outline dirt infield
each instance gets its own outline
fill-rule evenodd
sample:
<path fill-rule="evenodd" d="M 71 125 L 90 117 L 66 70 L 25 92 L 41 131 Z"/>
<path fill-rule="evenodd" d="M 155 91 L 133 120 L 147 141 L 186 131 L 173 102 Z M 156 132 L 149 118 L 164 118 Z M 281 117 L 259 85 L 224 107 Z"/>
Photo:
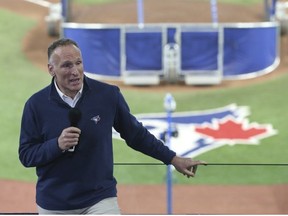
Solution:
<path fill-rule="evenodd" d="M 173 190 L 173 213 L 176 214 L 288 214 L 287 197 L 288 185 L 264 186 L 211 186 L 209 185 L 197 186 L 174 185 Z M 118 185 L 119 204 L 123 214 L 166 214 L 166 190 L 165 185 Z M 29 213 L 36 212 L 36 206 L 34 201 L 35 191 L 35 185 L 31 183 L 3 180 L 0 183 L 1 187 L 0 200 L 0 212 Z"/>
<path fill-rule="evenodd" d="M 196 186 L 175 185 L 173 189 L 173 198 L 174 202 L 173 211 L 176 214 L 288 214 L 287 198 L 288 190 L 288 185 L 256 186 L 239 186 L 235 185 L 229 186 L 212 186 L 208 185 Z M 38 24 L 27 35 L 23 40 L 23 51 L 30 60 L 38 67 L 46 71 L 46 53 L 47 45 L 55 39 L 48 37 L 44 20 L 44 16 L 48 13 L 47 9 L 24 1 L 14 0 L 0 0 L 0 7 L 31 18 L 37 20 Z M 145 0 L 146 22 L 210 22 L 209 5 L 206 1 L 200 0 L 195 0 L 191 1 L 185 0 L 153 0 Z M 166 214 L 166 190 L 165 185 L 123 185 L 119 184 L 118 189 L 119 201 L 123 214 Z M 137 22 L 136 6 L 136 1 L 131 1 L 127 0 L 122 3 L 91 7 L 73 7 L 74 15 L 72 20 L 82 22 L 117 23 L 133 23 Z M 35 199 L 35 184 L 31 183 L 5 180 L 1 180 L 0 207 L 0 212 L 12 212 L 16 213 L 21 212 L 36 212 Z M 262 8 L 262 4 L 259 7 L 235 6 L 219 4 L 219 20 L 222 22 L 253 22 L 263 19 Z M 208 88 L 224 88 L 252 84 L 256 82 L 261 82 L 287 72 L 287 66 L 285 50 L 281 52 L 281 65 L 272 73 L 256 79 L 241 81 L 225 81 L 221 85 Z M 205 90 L 207 87 L 198 87 L 175 85 L 161 85 L 148 88 L 141 88 L 141 90 L 154 91 L 195 90 Z M 120 83 L 116 83 L 122 88 L 129 88 Z M 245 16 L 239 16 L 239 14 L 245 14 Z M 286 44 L 285 39 L 281 42 Z M 138 87 L 128 87 L 136 89 Z"/>

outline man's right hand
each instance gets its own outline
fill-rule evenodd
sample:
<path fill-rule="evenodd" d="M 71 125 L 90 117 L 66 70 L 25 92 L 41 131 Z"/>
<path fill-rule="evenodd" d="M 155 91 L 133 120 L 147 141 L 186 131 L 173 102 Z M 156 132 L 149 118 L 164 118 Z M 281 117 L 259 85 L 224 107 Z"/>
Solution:
<path fill-rule="evenodd" d="M 81 130 L 79 128 L 73 127 L 68 127 L 63 130 L 58 139 L 58 145 L 60 149 L 64 151 L 67 150 L 72 147 L 77 145 L 79 141 L 80 133 L 81 135 Z"/>

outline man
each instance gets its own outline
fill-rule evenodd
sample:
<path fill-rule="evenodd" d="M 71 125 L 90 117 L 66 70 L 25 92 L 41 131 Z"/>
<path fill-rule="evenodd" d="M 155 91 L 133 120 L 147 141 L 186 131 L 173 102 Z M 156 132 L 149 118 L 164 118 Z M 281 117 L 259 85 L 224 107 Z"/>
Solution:
<path fill-rule="evenodd" d="M 166 164 L 172 164 L 181 173 L 189 177 L 194 177 L 197 166 L 206 162 L 196 161 L 189 158 L 183 158 L 179 157 L 159 140 L 158 140 L 143 127 L 130 112 L 128 107 L 118 87 L 90 79 L 84 75 L 81 52 L 76 42 L 69 39 L 59 39 L 50 45 L 48 49 L 48 70 L 52 77 L 52 81 L 50 85 L 44 88 L 29 98 L 25 105 L 22 118 L 20 138 L 19 155 L 20 160 L 25 167 L 35 167 L 38 178 L 36 189 L 36 200 L 39 214 L 121 214 L 117 202 L 116 180 L 113 175 L 112 126 L 117 131 L 130 147 L 159 160 Z"/>

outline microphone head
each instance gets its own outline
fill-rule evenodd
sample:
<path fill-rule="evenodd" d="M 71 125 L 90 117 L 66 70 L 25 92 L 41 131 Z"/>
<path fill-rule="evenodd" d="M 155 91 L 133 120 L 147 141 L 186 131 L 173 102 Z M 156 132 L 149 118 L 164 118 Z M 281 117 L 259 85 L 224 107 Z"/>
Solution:
<path fill-rule="evenodd" d="M 81 116 L 81 111 L 77 108 L 71 108 L 69 111 L 68 115 L 70 123 L 71 126 L 76 127 L 77 127 L 79 120 L 80 122 Z"/>

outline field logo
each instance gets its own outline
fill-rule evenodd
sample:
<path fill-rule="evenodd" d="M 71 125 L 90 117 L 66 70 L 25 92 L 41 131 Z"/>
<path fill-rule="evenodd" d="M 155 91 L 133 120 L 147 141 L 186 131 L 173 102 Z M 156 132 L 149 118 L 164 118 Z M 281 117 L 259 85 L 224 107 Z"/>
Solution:
<path fill-rule="evenodd" d="M 261 139 L 277 134 L 277 131 L 273 128 L 271 124 L 266 124 L 250 123 L 247 118 L 250 114 L 249 108 L 246 106 L 238 106 L 235 104 L 229 104 L 231 105 L 215 109 L 201 111 L 181 112 L 174 112 L 172 115 L 172 123 L 174 130 L 174 135 L 170 141 L 170 148 L 175 151 L 179 155 L 189 157 L 194 157 L 203 153 L 222 146 L 224 145 L 247 144 L 257 145 Z M 157 114 L 146 114 L 136 115 L 137 119 L 153 134 L 158 138 L 163 140 L 165 132 L 167 131 L 167 118 L 166 113 L 159 113 Z M 118 134 L 114 133 L 114 138 L 119 138 Z"/>

